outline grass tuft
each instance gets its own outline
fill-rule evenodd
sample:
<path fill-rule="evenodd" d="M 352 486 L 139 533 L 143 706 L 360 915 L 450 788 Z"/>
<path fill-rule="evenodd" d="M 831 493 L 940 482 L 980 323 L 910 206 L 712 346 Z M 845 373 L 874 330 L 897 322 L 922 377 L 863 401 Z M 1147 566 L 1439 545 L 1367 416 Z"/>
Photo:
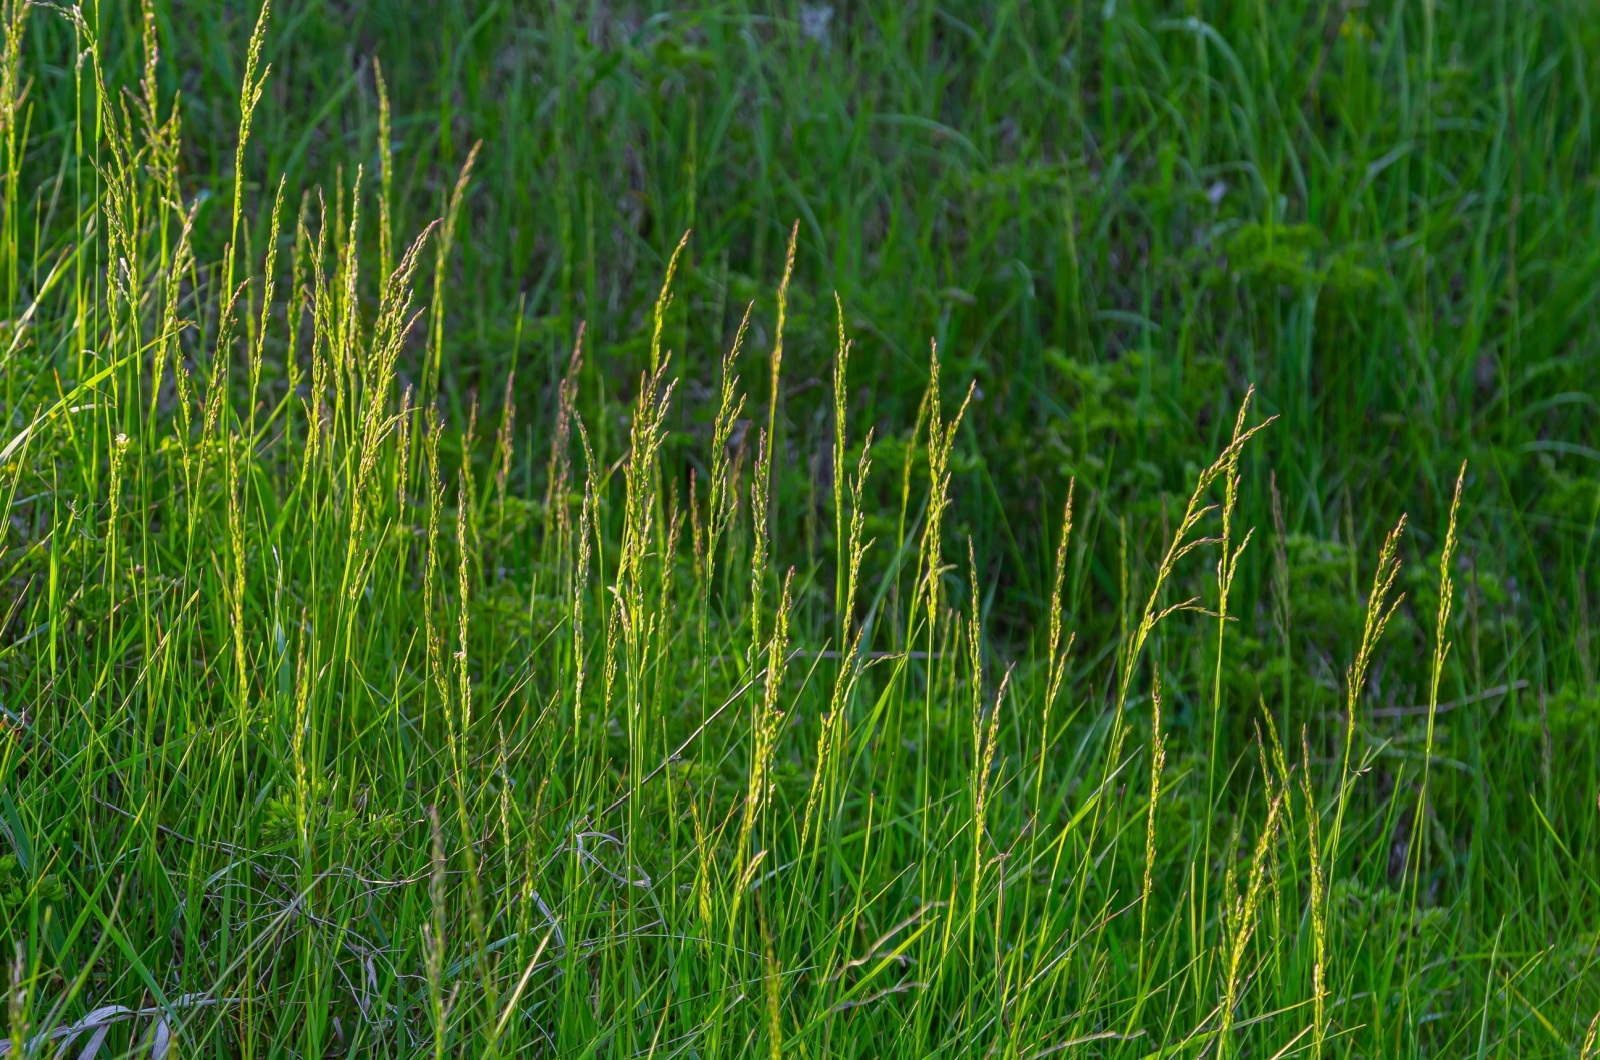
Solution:
<path fill-rule="evenodd" d="M 0 412 L 0 937 L 7 999 L 0 1055 L 455 1056 L 1193 1057 L 1595 1055 L 1598 686 L 1587 618 L 1596 519 L 1593 95 L 1600 33 L 1578 9 L 1521 2 L 1300 10 L 1221 4 L 711 7 L 699 11 L 372 2 L 357 13 L 124 3 L 69 8 L 0 2 Z"/>

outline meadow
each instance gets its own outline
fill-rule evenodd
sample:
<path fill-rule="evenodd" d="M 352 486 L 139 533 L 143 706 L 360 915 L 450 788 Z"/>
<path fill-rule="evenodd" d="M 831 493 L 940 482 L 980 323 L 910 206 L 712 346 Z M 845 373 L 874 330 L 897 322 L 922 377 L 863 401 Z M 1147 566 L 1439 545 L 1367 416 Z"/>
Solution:
<path fill-rule="evenodd" d="M 664 6 L 589 1 L 0 4 L 0 929 L 6 1056 L 425 1057 L 1600 1057 L 1600 719 L 1587 574 L 1600 517 L 1600 188 L 1592 97 L 1600 88 L 1600 22 L 1582 2 L 1135 0 Z"/>

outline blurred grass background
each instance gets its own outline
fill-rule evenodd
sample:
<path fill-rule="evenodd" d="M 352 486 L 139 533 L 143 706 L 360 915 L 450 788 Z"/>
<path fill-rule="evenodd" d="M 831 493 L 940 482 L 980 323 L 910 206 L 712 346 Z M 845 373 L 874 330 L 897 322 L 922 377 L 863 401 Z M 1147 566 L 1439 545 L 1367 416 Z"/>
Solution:
<path fill-rule="evenodd" d="M 1038 612 L 1052 512 L 1072 475 L 1128 516 L 1138 555 L 1155 549 L 1161 509 L 1218 446 L 1247 383 L 1278 422 L 1248 466 L 1247 523 L 1267 526 L 1267 474 L 1275 472 L 1289 531 L 1358 548 L 1409 510 L 1419 554 L 1435 546 L 1445 492 L 1461 459 L 1469 459 L 1468 507 L 1473 560 L 1548 630 L 1573 628 L 1595 525 L 1596 286 L 1600 257 L 1591 97 L 1600 29 L 1578 3 L 1259 4 L 1041 3 L 653 7 L 645 5 L 403 3 L 293 4 L 280 11 L 265 56 L 273 65 L 250 164 L 302 188 L 376 170 L 377 62 L 393 95 L 397 232 L 437 215 L 469 146 L 484 142 L 464 219 L 446 340 L 447 394 L 459 419 L 470 395 L 502 390 L 520 325 L 531 369 L 518 376 L 519 405 L 546 409 L 579 320 L 591 329 L 584 392 L 610 409 L 627 402 L 644 357 L 644 321 L 672 246 L 693 229 L 667 336 L 688 379 L 680 415 L 704 423 L 715 363 L 748 301 L 756 300 L 754 358 L 760 358 L 789 225 L 800 221 L 781 444 L 803 466 L 829 444 L 824 410 L 836 291 L 857 344 L 852 415 L 888 438 L 909 431 L 926 381 L 927 342 L 938 341 L 951 377 L 980 383 L 955 482 L 958 530 L 1007 567 L 996 619 L 1024 628 Z M 253 8 L 203 3 L 161 15 L 165 82 L 184 91 L 187 178 L 197 191 L 229 186 L 242 50 Z M 66 94 L 38 92 L 39 127 L 62 129 Z M 613 459 L 623 444 L 614 414 L 596 422 L 596 445 Z M 1558 672 L 1577 666 L 1569 638 L 1540 637 Z M 132 42 L 133 15 L 102 9 L 110 41 Z M 63 144 L 40 141 L 36 165 L 55 168 Z M 526 418 L 534 450 L 550 417 Z M 122 48 L 122 73 L 135 74 L 136 49 Z"/>

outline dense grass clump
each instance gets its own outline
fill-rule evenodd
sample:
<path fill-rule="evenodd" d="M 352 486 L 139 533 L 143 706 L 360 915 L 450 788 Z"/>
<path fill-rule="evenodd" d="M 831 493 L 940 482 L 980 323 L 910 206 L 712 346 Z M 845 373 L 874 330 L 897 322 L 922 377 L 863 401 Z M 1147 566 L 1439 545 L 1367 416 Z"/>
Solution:
<path fill-rule="evenodd" d="M 0 928 L 7 982 L 5 1054 L 262 1056 L 1315 1056 L 1600 1056 L 1597 698 L 1588 616 L 1596 492 L 1593 118 L 1600 31 L 1582 9 L 1507 3 L 1409 8 L 1008 4 L 670 12 L 457 7 L 371 4 L 346 28 L 324 8 L 51 8 L 1 4 L 0 449 Z"/>

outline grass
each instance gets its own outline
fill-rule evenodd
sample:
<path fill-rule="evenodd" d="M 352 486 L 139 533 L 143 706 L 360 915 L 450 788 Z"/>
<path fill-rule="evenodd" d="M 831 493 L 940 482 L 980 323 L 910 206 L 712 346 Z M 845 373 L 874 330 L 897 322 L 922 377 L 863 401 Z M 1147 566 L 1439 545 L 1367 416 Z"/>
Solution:
<path fill-rule="evenodd" d="M 644 8 L 373 4 L 4 7 L 0 73 L 4 551 L 0 555 L 0 930 L 7 960 L 7 1054 L 279 1056 L 1560 1056 L 1596 1056 L 1599 731 L 1588 607 L 1597 516 L 1595 67 L 1600 29 L 1580 4 L 1043 4 Z"/>

